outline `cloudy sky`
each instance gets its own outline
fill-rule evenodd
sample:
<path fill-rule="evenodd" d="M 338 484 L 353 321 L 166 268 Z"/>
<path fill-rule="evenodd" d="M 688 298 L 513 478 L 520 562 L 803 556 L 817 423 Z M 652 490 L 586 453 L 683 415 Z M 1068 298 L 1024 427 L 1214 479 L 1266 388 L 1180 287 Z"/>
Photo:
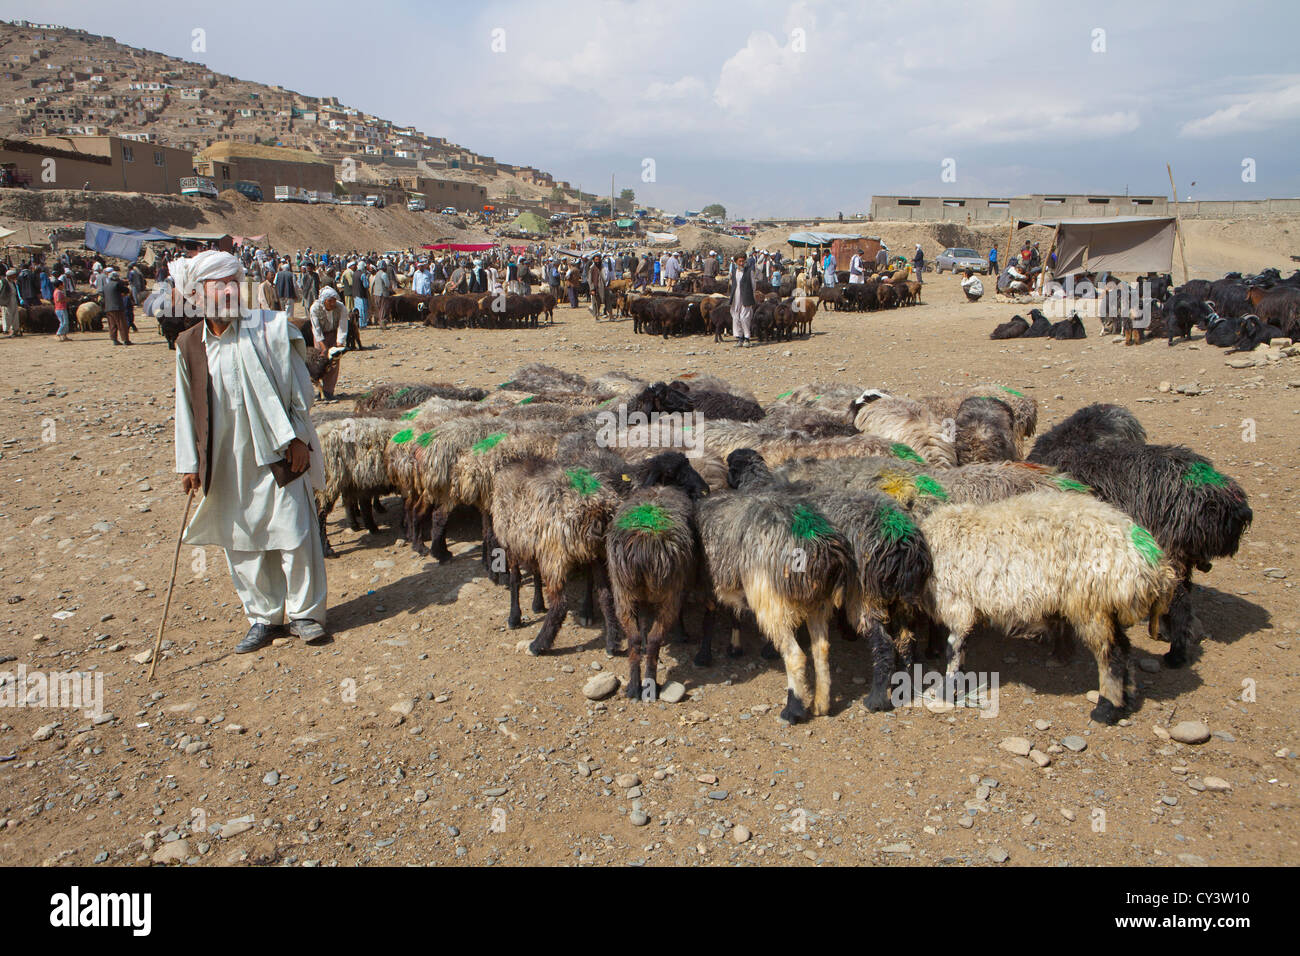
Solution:
<path fill-rule="evenodd" d="M 219 72 L 339 100 L 509 162 L 535 165 L 594 192 L 633 187 L 639 200 L 675 211 L 721 201 L 733 216 L 802 215 L 864 212 L 874 194 L 1006 196 L 1033 192 L 1169 193 L 1165 162 L 1173 162 L 1181 198 L 1216 199 L 1300 196 L 1300 59 L 1294 51 L 1300 8 L 1293 0 L 1266 2 L 978 2 L 915 0 L 888 3 L 769 0 L 571 0 L 549 4 L 495 0 L 449 4 L 390 0 L 272 4 L 231 0 L 204 9 L 156 0 L 88 5 L 82 0 L 0 1 L 0 16 L 80 27 L 131 44 L 206 63 Z M 205 29 L 207 52 L 191 52 L 193 29 Z M 1243 181 L 1244 161 L 1253 159 L 1254 182 Z"/>

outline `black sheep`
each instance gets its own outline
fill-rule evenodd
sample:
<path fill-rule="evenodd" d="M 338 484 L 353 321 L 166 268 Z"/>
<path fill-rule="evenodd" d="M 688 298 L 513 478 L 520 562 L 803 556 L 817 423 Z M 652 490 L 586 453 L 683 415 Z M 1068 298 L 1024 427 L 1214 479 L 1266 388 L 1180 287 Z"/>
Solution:
<path fill-rule="evenodd" d="M 1176 337 L 1190 338 L 1192 327 L 1207 329 L 1211 319 L 1215 314 L 1211 304 L 1205 300 L 1192 297 L 1183 293 L 1179 293 L 1162 305 L 1160 318 L 1163 332 L 1166 336 L 1168 345 L 1172 346 Z M 1153 335 L 1158 333 L 1153 318 Z"/>
<path fill-rule="evenodd" d="M 1012 319 L 1007 322 L 997 325 L 989 337 L 994 340 L 1002 340 L 1023 337 L 1030 328 L 1029 322 L 1019 315 L 1015 315 Z"/>
<path fill-rule="evenodd" d="M 1247 315 L 1242 318 L 1237 333 L 1233 348 L 1229 349 L 1228 354 L 1251 351 L 1261 344 L 1267 343 L 1270 339 L 1283 337 L 1283 331 L 1276 326 L 1263 323 L 1256 315 Z"/>
<path fill-rule="evenodd" d="M 1072 313 L 1069 318 L 1053 324 L 1050 330 L 1050 338 L 1057 340 L 1069 340 L 1086 338 L 1086 332 L 1082 321 L 1076 313 Z"/>
<path fill-rule="evenodd" d="M 1095 495 L 1127 512 L 1137 524 L 1149 530 L 1174 565 L 1180 580 L 1161 626 L 1172 644 L 1164 659 L 1170 668 L 1186 662 L 1192 617 L 1190 585 L 1193 570 L 1209 571 L 1214 558 L 1234 555 L 1254 516 L 1243 489 L 1233 480 L 1217 471 L 1208 459 L 1185 447 L 1125 440 L 1123 434 L 1144 434 L 1133 416 L 1117 406 L 1093 405 L 1082 409 L 1040 437 L 1029 457 L 1030 462 L 1050 465 L 1091 486 Z"/>
<path fill-rule="evenodd" d="M 1051 337 L 1053 326 L 1046 318 L 1039 309 L 1032 309 L 1030 315 L 1032 322 L 1029 328 L 1022 337 Z"/>

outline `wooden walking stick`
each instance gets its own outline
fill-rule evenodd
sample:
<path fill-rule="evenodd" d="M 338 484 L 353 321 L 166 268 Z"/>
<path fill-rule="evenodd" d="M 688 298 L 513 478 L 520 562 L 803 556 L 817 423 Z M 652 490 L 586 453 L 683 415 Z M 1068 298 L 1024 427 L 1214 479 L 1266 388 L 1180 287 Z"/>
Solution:
<path fill-rule="evenodd" d="M 194 498 L 194 493 L 192 489 L 187 496 L 187 502 L 177 539 L 170 579 L 163 612 L 156 638 L 147 679 L 149 681 L 153 680 L 165 626 L 175 583 L 180 551 L 184 532 L 187 525 L 189 512 Z"/>

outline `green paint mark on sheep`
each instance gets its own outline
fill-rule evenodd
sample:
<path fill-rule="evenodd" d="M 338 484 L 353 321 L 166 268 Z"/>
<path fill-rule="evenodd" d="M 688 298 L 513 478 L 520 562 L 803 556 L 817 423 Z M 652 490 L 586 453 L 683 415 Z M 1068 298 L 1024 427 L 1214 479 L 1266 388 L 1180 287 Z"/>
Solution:
<path fill-rule="evenodd" d="M 418 409 L 412 409 L 412 410 L 400 416 L 400 420 L 406 421 L 410 421 L 416 417 L 418 413 Z"/>
<path fill-rule="evenodd" d="M 427 447 L 432 441 L 434 437 L 433 430 L 422 434 L 416 439 L 417 443 L 422 447 Z"/>
<path fill-rule="evenodd" d="M 793 394 L 793 390 L 781 394 L 776 397 L 778 401 L 787 397 Z"/>
<path fill-rule="evenodd" d="M 898 509 L 886 506 L 881 508 L 879 512 L 882 537 L 891 544 L 904 540 L 910 540 L 916 534 L 916 526 L 907 515 Z"/>
<path fill-rule="evenodd" d="M 514 379 L 506 382 L 501 383 L 497 386 L 499 389 L 503 389 L 507 388 L 512 385 L 515 384 Z"/>
<path fill-rule="evenodd" d="M 891 445 L 891 453 L 899 459 L 913 461 L 919 463 L 924 463 L 924 459 L 907 444 L 900 442 L 896 442 Z"/>
<path fill-rule="evenodd" d="M 414 434 L 412 429 L 407 428 L 398 432 L 392 436 L 391 441 L 397 444 L 404 444 L 408 442 L 412 439 Z"/>
<path fill-rule="evenodd" d="M 602 487 L 600 480 L 586 468 L 577 467 L 568 469 L 565 473 L 569 480 L 570 485 L 582 495 L 587 496 L 596 492 Z"/>
<path fill-rule="evenodd" d="M 1055 476 L 1054 481 L 1060 490 L 1087 493 L 1091 492 L 1091 487 L 1077 480 L 1064 476 Z"/>
<path fill-rule="evenodd" d="M 599 403 L 597 407 L 603 407 L 613 400 L 612 396 L 611 398 L 605 400 Z"/>
<path fill-rule="evenodd" d="M 1024 397 L 1023 393 L 1014 389 L 1004 386 L 999 386 L 1003 391 L 1014 396 L 1023 398 Z"/>
<path fill-rule="evenodd" d="M 536 401 L 536 396 L 530 396 L 521 400 L 516 404 L 521 405 L 527 405 L 532 403 Z"/>
<path fill-rule="evenodd" d="M 399 399 L 410 391 L 410 387 L 406 387 L 401 389 L 394 393 L 393 398 L 394 400 Z"/>
<path fill-rule="evenodd" d="M 627 511 L 619 517 L 616 525 L 619 529 L 629 531 L 642 531 L 658 534 L 673 527 L 674 523 L 668 512 L 662 507 L 656 504 L 646 503 L 637 506 Z"/>
<path fill-rule="evenodd" d="M 1145 558 L 1147 562 L 1154 565 L 1163 557 L 1164 553 L 1155 540 L 1151 533 L 1137 524 L 1131 526 L 1130 533 L 1130 539 L 1135 549 Z"/>
<path fill-rule="evenodd" d="M 1194 462 L 1183 476 L 1183 480 L 1185 484 L 1196 487 L 1225 487 L 1231 479 L 1215 470 L 1208 462 Z"/>
<path fill-rule="evenodd" d="M 791 532 L 794 537 L 801 540 L 820 539 L 830 535 L 834 530 L 825 517 L 815 510 L 802 505 L 794 508 L 791 524 Z"/>
<path fill-rule="evenodd" d="M 363 399 L 369 399 L 374 395 L 373 391 L 369 391 L 362 396 Z"/>
<path fill-rule="evenodd" d="M 938 481 L 927 475 L 921 475 L 916 477 L 915 482 L 915 486 L 918 492 L 925 496 L 935 498 L 942 501 L 948 501 L 949 495 Z"/>
<path fill-rule="evenodd" d="M 471 447 L 472 454 L 480 454 L 492 449 L 506 437 L 506 432 L 502 431 L 493 433 L 475 443 Z"/>

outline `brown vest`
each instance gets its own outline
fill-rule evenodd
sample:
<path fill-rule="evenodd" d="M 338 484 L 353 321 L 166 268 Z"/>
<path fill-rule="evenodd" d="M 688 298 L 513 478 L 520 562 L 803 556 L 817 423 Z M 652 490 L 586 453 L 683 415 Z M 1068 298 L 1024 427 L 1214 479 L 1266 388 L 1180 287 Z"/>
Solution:
<path fill-rule="evenodd" d="M 204 334 L 205 320 L 184 332 L 177 338 L 177 347 L 188 369 L 190 378 L 190 393 L 188 397 L 195 430 L 198 469 L 204 493 L 209 489 L 211 477 L 211 406 L 213 395 L 209 372 Z"/>

